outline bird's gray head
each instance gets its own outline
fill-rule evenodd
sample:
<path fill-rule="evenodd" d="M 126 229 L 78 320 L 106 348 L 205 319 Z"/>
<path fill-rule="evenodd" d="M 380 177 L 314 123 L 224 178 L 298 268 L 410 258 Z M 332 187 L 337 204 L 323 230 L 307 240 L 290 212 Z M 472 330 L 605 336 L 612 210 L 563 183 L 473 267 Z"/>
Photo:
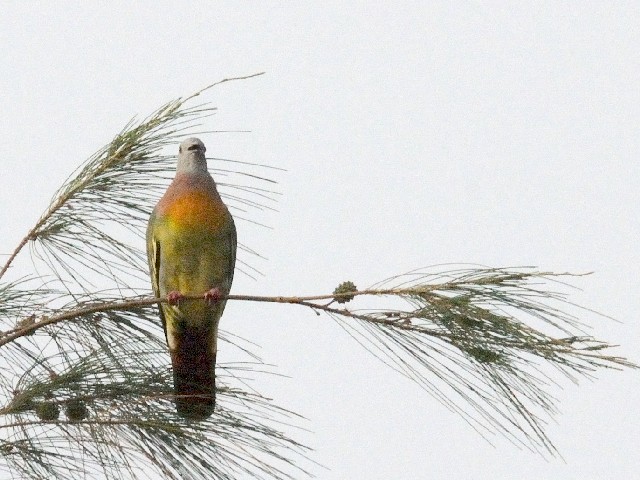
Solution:
<path fill-rule="evenodd" d="M 188 138 L 181 143 L 179 147 L 177 166 L 177 173 L 189 173 L 208 172 L 207 167 L 207 163 L 205 155 L 206 148 L 203 142 L 197 138 Z"/>

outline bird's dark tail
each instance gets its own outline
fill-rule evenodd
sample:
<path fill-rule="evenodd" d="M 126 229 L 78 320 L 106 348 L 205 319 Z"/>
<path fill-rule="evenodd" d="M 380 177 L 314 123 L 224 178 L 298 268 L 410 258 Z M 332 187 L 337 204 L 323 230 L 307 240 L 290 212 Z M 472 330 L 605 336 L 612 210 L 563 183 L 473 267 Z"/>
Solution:
<path fill-rule="evenodd" d="M 179 415 L 185 418 L 193 420 L 204 420 L 213 413 L 215 405 L 215 365 L 216 355 L 211 351 L 210 344 L 207 338 L 207 332 L 199 329 L 187 328 L 178 336 L 176 348 L 171 353 L 174 378 L 174 387 L 176 407 Z"/>

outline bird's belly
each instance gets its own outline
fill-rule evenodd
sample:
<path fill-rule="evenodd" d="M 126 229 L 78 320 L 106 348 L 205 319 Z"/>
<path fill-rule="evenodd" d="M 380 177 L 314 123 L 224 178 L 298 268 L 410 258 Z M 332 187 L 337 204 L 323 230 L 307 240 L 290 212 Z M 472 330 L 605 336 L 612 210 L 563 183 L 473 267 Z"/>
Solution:
<path fill-rule="evenodd" d="M 222 279 L 226 272 L 225 267 L 227 263 L 223 257 L 220 245 L 209 235 L 187 235 L 181 234 L 175 236 L 175 241 L 164 243 L 164 253 L 171 261 L 160 262 L 165 268 L 160 273 L 161 295 L 174 290 L 186 295 L 199 295 L 216 286 Z M 167 291 L 162 292 L 162 286 Z"/>

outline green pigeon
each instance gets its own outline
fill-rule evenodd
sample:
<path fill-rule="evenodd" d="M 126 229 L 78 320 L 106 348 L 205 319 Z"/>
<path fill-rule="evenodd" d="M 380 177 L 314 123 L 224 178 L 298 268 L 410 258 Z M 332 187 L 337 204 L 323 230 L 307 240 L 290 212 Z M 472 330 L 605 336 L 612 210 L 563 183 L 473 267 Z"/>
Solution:
<path fill-rule="evenodd" d="M 237 245 L 237 235 L 233 219 L 217 190 L 216 183 L 208 171 L 204 143 L 196 138 L 188 138 L 180 144 L 175 177 L 151 214 L 147 230 L 147 252 L 153 290 L 156 297 L 167 297 L 167 303 L 160 304 L 160 315 L 172 361 L 176 407 L 179 415 L 192 420 L 203 420 L 213 413 L 215 405 L 215 370 L 218 327 L 233 280 Z M 202 299 L 185 299 L 185 295 L 201 295 Z"/>

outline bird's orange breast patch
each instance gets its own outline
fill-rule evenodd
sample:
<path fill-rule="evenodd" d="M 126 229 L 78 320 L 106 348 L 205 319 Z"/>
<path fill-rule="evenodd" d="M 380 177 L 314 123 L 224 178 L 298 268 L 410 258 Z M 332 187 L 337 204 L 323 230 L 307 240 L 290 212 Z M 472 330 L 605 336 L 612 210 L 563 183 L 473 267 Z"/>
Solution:
<path fill-rule="evenodd" d="M 224 223 L 227 212 L 225 207 L 219 198 L 213 198 L 208 194 L 204 192 L 193 191 L 173 199 L 166 210 L 166 214 L 172 223 L 179 227 L 189 227 L 213 229 L 220 228 Z"/>

